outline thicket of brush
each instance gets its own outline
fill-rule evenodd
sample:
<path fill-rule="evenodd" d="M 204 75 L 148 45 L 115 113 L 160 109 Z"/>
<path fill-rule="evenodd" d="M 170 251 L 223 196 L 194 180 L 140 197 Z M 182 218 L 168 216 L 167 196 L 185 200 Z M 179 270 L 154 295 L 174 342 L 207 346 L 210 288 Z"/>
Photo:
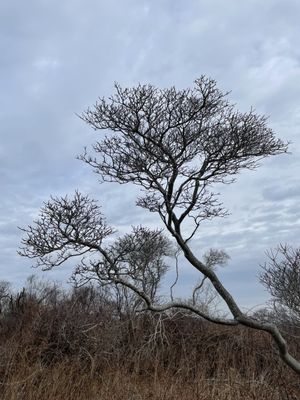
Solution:
<path fill-rule="evenodd" d="M 53 285 L 45 285 L 32 281 L 28 287 L 15 295 L 3 284 L 0 289 L 0 399 L 61 399 L 65 400 L 90 399 L 175 399 L 269 399 L 300 399 L 300 381 L 296 374 L 283 365 L 277 355 L 270 337 L 262 332 L 257 332 L 241 327 L 224 327 L 211 324 L 189 315 L 180 313 L 156 314 L 135 314 L 121 307 L 105 291 L 88 287 L 65 292 Z M 300 346 L 296 347 L 299 338 L 288 335 L 294 354 L 300 356 Z"/>

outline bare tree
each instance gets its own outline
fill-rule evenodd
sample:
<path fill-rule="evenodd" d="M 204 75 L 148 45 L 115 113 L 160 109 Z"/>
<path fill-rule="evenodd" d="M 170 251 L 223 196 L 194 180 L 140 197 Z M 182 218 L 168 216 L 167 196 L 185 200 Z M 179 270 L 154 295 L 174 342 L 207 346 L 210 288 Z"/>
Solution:
<path fill-rule="evenodd" d="M 165 262 L 165 257 L 171 256 L 173 252 L 171 243 L 163 234 L 161 230 L 151 230 L 141 226 L 133 227 L 132 233 L 127 234 L 115 241 L 110 250 L 113 258 L 118 260 L 118 272 L 125 267 L 126 271 L 126 276 L 131 278 L 140 289 L 149 297 L 152 302 L 156 301 L 157 292 L 162 279 L 169 267 Z"/>
<path fill-rule="evenodd" d="M 11 298 L 11 292 L 10 283 L 6 281 L 0 281 L 0 315 L 4 313 L 8 308 Z"/>
<path fill-rule="evenodd" d="M 291 318 L 299 323 L 300 319 L 300 248 L 296 248 L 286 245 L 280 245 L 273 251 L 267 252 L 268 260 L 262 267 L 263 271 L 260 276 L 260 282 L 264 285 L 271 295 L 274 302 L 274 309 L 280 311 L 280 314 L 289 314 Z"/>
<path fill-rule="evenodd" d="M 36 259 L 36 266 L 48 270 L 60 265 L 73 257 L 82 257 L 75 270 L 73 277 L 79 287 L 95 279 L 104 284 L 122 284 L 118 280 L 125 279 L 148 296 L 151 302 L 155 301 L 159 285 L 168 268 L 164 258 L 173 254 L 171 243 L 160 230 L 151 230 L 142 226 L 134 227 L 131 233 L 118 238 L 112 242 L 102 242 L 116 231 L 108 226 L 97 202 L 75 191 L 73 198 L 66 197 L 54 198 L 44 204 L 40 213 L 40 217 L 33 226 L 23 230 L 27 233 L 27 237 L 22 241 L 25 246 L 20 252 L 23 256 Z M 137 301 L 136 292 L 134 293 L 134 301 Z M 127 292 L 122 295 L 129 296 Z"/>
<path fill-rule="evenodd" d="M 198 308 L 205 310 L 206 314 L 210 314 L 214 309 L 215 313 L 220 299 L 217 293 L 209 280 L 207 276 L 203 275 L 202 277 L 195 286 L 192 293 L 192 303 L 194 307 L 197 303 Z M 228 262 L 230 258 L 228 254 L 224 250 L 214 249 L 212 248 L 203 255 L 203 263 L 209 268 L 215 271 L 217 267 L 221 266 L 225 266 Z"/>
<path fill-rule="evenodd" d="M 120 278 L 125 278 L 141 291 L 146 294 L 153 303 L 158 301 L 158 290 L 162 280 L 166 273 L 169 267 L 166 263 L 166 257 L 173 256 L 173 250 L 171 242 L 165 236 L 160 229 L 152 230 L 142 226 L 132 227 L 132 232 L 116 239 L 106 250 L 115 266 L 111 269 L 111 261 L 104 263 L 102 270 L 98 267 L 97 263 L 87 267 L 86 263 L 78 266 L 75 272 L 74 278 L 84 282 L 95 277 L 95 270 L 98 271 L 97 278 L 104 284 L 108 282 L 113 288 L 120 312 L 134 312 L 141 304 L 142 298 L 127 287 L 117 282 L 117 276 Z"/>
<path fill-rule="evenodd" d="M 272 335 L 282 358 L 291 368 L 300 374 L 300 364 L 289 354 L 286 342 L 276 327 L 271 324 L 261 322 L 244 314 L 205 258 L 201 260 L 195 253 L 190 244 L 202 221 L 227 214 L 213 189 L 215 183 L 234 183 L 235 177 L 242 169 L 254 169 L 263 158 L 287 152 L 287 144 L 276 138 L 273 131 L 268 127 L 264 116 L 259 116 L 252 110 L 246 113 L 239 113 L 227 99 L 227 94 L 220 91 L 213 80 L 203 77 L 195 81 L 195 89 L 178 90 L 173 87 L 161 90 L 150 85 L 139 85 L 131 89 L 123 89 L 116 84 L 116 93 L 107 100 L 99 99 L 95 106 L 84 113 L 81 118 L 96 130 L 111 130 L 93 146 L 95 155 L 89 155 L 87 149 L 80 158 L 92 167 L 103 181 L 138 184 L 145 194 L 137 200 L 137 205 L 159 215 L 163 223 L 182 251 L 187 261 L 207 279 L 227 305 L 232 315 L 232 319 L 217 318 L 209 315 L 190 304 L 173 301 L 162 305 L 154 303 L 147 293 L 128 274 L 127 265 L 124 272 L 114 253 L 114 248 L 103 247 L 102 241 L 112 230 L 105 225 L 95 203 L 77 195 L 77 203 L 72 203 L 74 208 L 83 200 L 86 204 L 83 210 L 73 210 L 65 222 L 57 221 L 53 227 L 53 216 L 47 220 L 50 211 L 60 215 L 69 215 L 68 204 L 61 200 L 62 212 L 52 206 L 60 201 L 56 199 L 48 204 L 35 226 L 27 229 L 27 237 L 23 241 L 25 248 L 22 253 L 30 257 L 38 257 L 38 263 L 51 267 L 59 264 L 76 253 L 81 256 L 88 252 L 98 251 L 102 257 L 100 261 L 82 260 L 80 267 L 81 273 L 93 271 L 100 280 L 114 282 L 127 287 L 140 296 L 148 310 L 163 311 L 173 308 L 187 309 L 214 323 L 233 325 L 241 324 L 251 328 L 265 331 Z M 56 261 L 51 257 L 55 253 L 57 257 Z"/>

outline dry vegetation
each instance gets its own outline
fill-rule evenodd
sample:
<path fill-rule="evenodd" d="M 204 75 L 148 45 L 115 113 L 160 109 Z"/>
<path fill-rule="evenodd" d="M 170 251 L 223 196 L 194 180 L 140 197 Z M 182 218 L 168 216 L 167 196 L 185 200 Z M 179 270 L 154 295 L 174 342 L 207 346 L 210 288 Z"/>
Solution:
<path fill-rule="evenodd" d="M 100 289 L 82 288 L 65 293 L 53 285 L 44 285 L 33 280 L 25 290 L 13 295 L 4 284 L 1 289 L 0 346 L 1 357 L 0 372 L 0 400 L 31 399 L 61 399 L 66 400 L 93 399 L 186 399 L 258 399 L 279 400 L 300 398 L 300 388 L 299 379 L 295 373 L 286 367 L 276 355 L 270 338 L 267 334 L 240 327 L 224 327 L 212 324 L 191 316 L 178 313 L 160 315 L 148 314 L 135 315 L 121 308 L 107 293 Z M 296 355 L 300 353 L 295 338 L 292 344 Z"/>

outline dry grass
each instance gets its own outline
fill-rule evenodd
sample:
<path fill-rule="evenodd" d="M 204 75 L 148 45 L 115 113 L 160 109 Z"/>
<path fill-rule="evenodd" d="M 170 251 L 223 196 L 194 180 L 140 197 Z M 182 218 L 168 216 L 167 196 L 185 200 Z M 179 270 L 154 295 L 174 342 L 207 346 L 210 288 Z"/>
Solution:
<path fill-rule="evenodd" d="M 140 376 L 135 373 L 129 374 L 128 371 L 117 370 L 100 374 L 93 374 L 87 369 L 83 368 L 78 361 L 64 361 L 54 366 L 48 367 L 43 367 L 37 363 L 32 365 L 20 364 L 8 378 L 3 388 L 1 400 L 34 399 L 46 400 L 51 399 L 63 400 L 70 399 L 76 400 L 87 399 L 119 400 L 128 399 L 158 399 L 162 400 L 181 399 L 191 400 L 198 399 L 218 399 L 222 400 L 237 399 L 263 399 L 273 400 L 298 399 L 300 392 L 288 385 L 284 381 L 271 384 L 263 376 L 258 379 L 247 380 L 235 370 L 229 369 L 222 377 L 207 379 L 202 374 L 191 379 L 184 380 L 178 376 L 167 375 L 162 372 L 149 376 Z"/>
<path fill-rule="evenodd" d="M 182 399 L 186 400 L 203 399 L 237 400 L 242 399 L 292 400 L 300 398 L 300 378 L 283 365 L 276 355 L 270 338 L 263 333 L 240 328 L 229 328 L 212 325 L 185 315 L 167 316 L 162 319 L 158 316 L 134 316 L 127 314 L 116 315 L 113 305 L 102 298 L 94 298 L 90 301 L 87 296 L 70 294 L 62 296 L 58 294 L 44 302 L 36 296 L 11 297 L 2 310 L 0 321 L 0 400 L 32 399 L 97 400 Z M 296 338 L 292 344 L 294 352 L 300 354 Z"/>

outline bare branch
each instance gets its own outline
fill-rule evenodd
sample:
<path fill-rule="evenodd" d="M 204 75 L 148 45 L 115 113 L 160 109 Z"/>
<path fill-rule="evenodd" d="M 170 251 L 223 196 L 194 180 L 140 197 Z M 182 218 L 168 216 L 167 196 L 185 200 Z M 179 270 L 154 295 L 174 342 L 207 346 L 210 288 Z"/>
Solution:
<path fill-rule="evenodd" d="M 105 220 L 96 201 L 89 199 L 89 197 L 76 192 L 73 198 L 64 197 L 60 198 L 53 198 L 45 204 L 40 213 L 40 218 L 34 224 L 26 229 L 22 229 L 26 234 L 22 241 L 23 246 L 19 252 L 20 255 L 36 259 L 36 266 L 40 266 L 44 269 L 50 269 L 63 263 L 69 259 L 75 257 L 82 256 L 88 252 L 100 251 L 102 240 L 112 234 L 115 231 L 107 225 Z"/>

